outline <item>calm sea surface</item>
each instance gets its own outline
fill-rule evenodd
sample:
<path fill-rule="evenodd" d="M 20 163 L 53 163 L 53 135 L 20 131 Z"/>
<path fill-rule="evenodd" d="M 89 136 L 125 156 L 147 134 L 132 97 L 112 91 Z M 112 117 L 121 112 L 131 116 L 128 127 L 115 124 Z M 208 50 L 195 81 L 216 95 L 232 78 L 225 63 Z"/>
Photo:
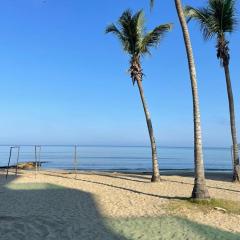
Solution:
<path fill-rule="evenodd" d="M 77 146 L 77 164 L 74 165 L 74 146 L 41 146 L 40 161 L 47 162 L 42 165 L 43 168 L 51 168 L 72 169 L 76 166 L 78 169 L 87 170 L 107 170 L 130 171 L 151 171 L 151 149 L 148 147 L 129 147 L 121 146 L 123 147 L 103 146 Z M 193 148 L 179 147 L 159 147 L 158 149 L 159 163 L 160 169 L 166 170 L 187 169 L 193 169 Z M 205 169 L 210 170 L 231 170 L 232 164 L 231 152 L 230 148 L 204 148 Z M 35 161 L 35 157 L 34 146 L 20 146 L 19 162 Z M 9 158 L 9 150 L 10 146 L 0 146 L 0 166 L 6 166 Z M 12 152 L 11 164 L 15 164 L 17 157 L 17 149 L 13 149 Z"/>

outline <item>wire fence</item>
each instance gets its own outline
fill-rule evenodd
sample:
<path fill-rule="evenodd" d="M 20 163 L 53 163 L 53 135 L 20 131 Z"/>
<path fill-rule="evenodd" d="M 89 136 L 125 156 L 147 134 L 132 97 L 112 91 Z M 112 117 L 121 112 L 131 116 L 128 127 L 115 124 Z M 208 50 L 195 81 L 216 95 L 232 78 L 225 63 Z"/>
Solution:
<path fill-rule="evenodd" d="M 35 170 L 35 176 L 40 169 L 42 165 L 47 164 L 50 162 L 55 162 L 56 168 L 60 167 L 64 168 L 61 163 L 59 166 L 59 160 L 64 162 L 68 167 L 76 172 L 78 169 L 77 162 L 78 164 L 77 155 L 77 145 L 25 145 L 21 146 L 0 146 L 1 161 L 0 162 L 2 168 L 6 169 L 6 179 L 8 176 L 10 169 L 14 169 L 16 176 L 19 168 L 27 170 Z M 7 165 L 4 165 L 3 159 L 6 158 L 7 152 L 7 148 L 9 148 L 9 152 L 8 161 Z M 50 168 L 54 168 L 51 165 Z M 60 147 L 60 152 L 59 150 Z"/>
<path fill-rule="evenodd" d="M 4 145 L 0 145 L 0 167 L 15 166 L 15 171 L 17 172 L 22 163 L 31 163 L 35 171 L 42 169 L 61 169 L 73 171 L 84 170 L 92 170 L 129 171 L 143 171 L 150 172 L 152 167 L 151 160 L 151 148 L 142 146 L 93 146 L 71 145 L 24 145 L 18 146 Z M 159 163 L 161 170 L 174 170 L 185 169 L 192 170 L 194 162 L 193 155 L 193 148 L 189 147 L 158 147 Z M 207 170 L 231 171 L 232 167 L 231 152 L 231 148 L 205 148 L 204 151 L 205 166 Z"/>
<path fill-rule="evenodd" d="M 27 162 L 35 162 L 37 160 L 43 168 L 73 169 L 78 168 L 86 170 L 91 169 L 96 170 L 105 169 L 120 169 L 124 170 L 131 169 L 135 169 L 144 170 L 151 169 L 151 148 L 143 146 L 94 146 L 72 145 L 4 145 L 0 145 L 0 167 L 6 167 L 8 164 L 10 153 L 11 153 L 10 165 L 15 165 L 19 161 L 20 163 Z M 193 169 L 193 148 L 189 147 L 159 147 L 158 150 L 159 161 L 161 169 Z M 207 169 L 230 170 L 232 167 L 231 152 L 231 148 L 205 148 L 204 153 L 205 165 Z"/>

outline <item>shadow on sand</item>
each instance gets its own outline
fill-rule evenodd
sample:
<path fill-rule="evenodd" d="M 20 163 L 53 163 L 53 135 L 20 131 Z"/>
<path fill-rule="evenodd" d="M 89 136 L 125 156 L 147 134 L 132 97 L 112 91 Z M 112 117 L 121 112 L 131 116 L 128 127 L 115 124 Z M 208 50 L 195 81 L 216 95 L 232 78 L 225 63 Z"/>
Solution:
<path fill-rule="evenodd" d="M 88 240 L 100 239 L 107 240 L 125 240 L 126 238 L 114 232 L 105 224 L 105 220 L 99 212 L 95 201 L 89 193 L 77 190 L 65 188 L 56 185 L 48 184 L 31 183 L 27 184 L 16 184 L 10 183 L 14 178 L 8 179 L 8 184 L 1 185 L 0 192 L 0 197 L 1 201 L 0 208 L 0 239 L 9 240 L 48 240 L 53 239 L 66 240 L 70 239 L 73 240 L 77 239 Z"/>
<path fill-rule="evenodd" d="M 148 173 L 117 173 L 113 174 L 110 172 L 84 172 L 85 175 L 97 175 L 106 177 L 111 178 L 113 178 L 125 180 L 132 182 L 143 183 L 150 183 L 151 175 Z M 167 182 L 172 182 L 184 184 L 193 186 L 193 183 L 191 183 L 184 181 L 178 181 L 174 180 L 164 179 L 165 176 L 173 176 L 190 177 L 194 177 L 193 173 L 191 172 L 185 172 L 178 171 L 174 172 L 164 172 L 161 174 L 162 178 L 162 181 Z M 206 179 L 211 180 L 231 182 L 231 177 L 232 177 L 231 173 L 222 173 L 218 172 L 220 173 L 207 173 L 206 175 Z M 208 185 L 208 188 L 210 188 L 227 191 L 240 193 L 240 191 L 239 190 L 221 187 L 213 186 Z M 50 171 L 50 173 L 54 173 L 53 171 Z M 236 183 L 232 183 L 233 185 Z M 56 171 L 55 173 L 58 174 Z M 69 173 L 65 174 L 68 175 Z"/>
<path fill-rule="evenodd" d="M 107 173 L 93 173 L 95 174 L 112 178 L 117 178 L 130 181 L 137 182 L 146 183 L 150 182 L 151 175 L 149 173 L 145 173 L 139 174 L 140 173 L 133 174 L 135 173 L 130 173 L 124 174 L 126 173 L 120 173 L 112 175 L 111 175 Z M 165 171 L 167 172 L 162 172 L 161 176 L 162 176 L 164 182 L 172 182 L 184 184 L 193 186 L 193 183 L 186 182 L 184 181 L 179 181 L 169 180 L 164 179 L 164 176 L 173 176 L 188 177 L 192 177 L 193 179 L 194 175 L 193 172 L 175 171 Z M 232 173 L 228 172 L 212 172 L 214 173 L 207 172 L 206 174 L 206 178 L 207 180 L 211 180 L 227 182 L 231 183 L 234 185 L 236 183 L 232 183 Z M 208 185 L 208 188 L 210 188 L 228 191 L 233 192 L 240 192 L 239 190 L 221 187 L 211 186 Z"/>
<path fill-rule="evenodd" d="M 163 239 L 167 240 L 174 239 L 182 240 L 189 239 L 202 240 L 206 239 L 211 240 L 211 239 L 238 240 L 240 235 L 227 232 L 207 226 L 196 223 L 182 218 L 170 216 L 166 216 L 142 218 L 112 219 L 104 218 L 101 214 L 93 196 L 89 193 L 79 190 L 65 188 L 57 185 L 42 183 L 15 183 L 11 181 L 17 179 L 11 176 L 8 181 L 0 185 L 0 197 L 1 201 L 0 208 L 0 239 L 9 240 L 50 240 L 54 239 L 65 240 L 125 240 L 135 239 L 152 240 L 159 240 Z M 94 184 L 102 184 L 100 183 L 90 181 Z M 53 175 L 60 178 L 60 175 Z M 84 180 L 76 179 L 80 182 Z"/>

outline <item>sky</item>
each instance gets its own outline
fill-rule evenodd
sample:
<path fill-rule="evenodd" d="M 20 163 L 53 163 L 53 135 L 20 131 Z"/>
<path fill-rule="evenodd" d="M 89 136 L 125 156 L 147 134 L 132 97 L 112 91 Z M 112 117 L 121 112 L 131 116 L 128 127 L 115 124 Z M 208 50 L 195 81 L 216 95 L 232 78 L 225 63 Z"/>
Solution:
<path fill-rule="evenodd" d="M 185 50 L 181 32 L 173 1 L 156 1 L 154 10 L 150 13 L 148 0 L 96 0 L 90 1 L 68 0 L 1 0 L 0 5 L 0 138 L 0 144 L 69 144 L 100 145 L 150 145 L 144 114 L 137 87 L 133 85 L 128 74 L 129 56 L 122 51 L 120 44 L 114 36 L 104 34 L 107 25 L 116 21 L 123 11 L 130 7 L 133 11 L 144 9 L 147 21 L 147 29 L 151 29 L 157 25 L 170 22 L 174 24 L 173 30 L 167 34 L 157 49 L 152 49 L 152 55 L 141 59 L 145 76 L 143 84 L 147 101 L 152 118 L 157 143 L 161 146 L 193 146 L 192 96 Z M 216 58 L 215 41 L 204 42 L 197 24 L 192 22 L 189 27 L 197 69 L 202 125 L 203 141 L 204 147 L 227 147 L 231 145 L 227 96 L 224 72 Z M 240 69 L 239 65 L 240 41 L 240 31 L 229 36 L 231 53 L 230 68 L 235 101 L 237 130 L 240 130 Z M 195 6 L 203 6 L 205 1 L 183 0 L 183 3 Z M 240 10 L 239 1 L 237 1 L 238 14 Z"/>

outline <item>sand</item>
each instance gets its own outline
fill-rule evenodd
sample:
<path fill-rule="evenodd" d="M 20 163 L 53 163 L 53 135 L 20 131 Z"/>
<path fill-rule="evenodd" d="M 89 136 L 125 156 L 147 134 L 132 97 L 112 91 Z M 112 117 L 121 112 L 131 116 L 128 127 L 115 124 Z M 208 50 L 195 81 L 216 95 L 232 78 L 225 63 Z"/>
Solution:
<path fill-rule="evenodd" d="M 216 210 L 206 211 L 188 209 L 184 207 L 180 210 L 171 212 L 166 207 L 170 201 L 178 201 L 191 195 L 193 184 L 193 178 L 187 174 L 180 175 L 175 173 L 171 176 L 163 175 L 161 183 L 150 183 L 150 176 L 141 174 L 106 173 L 90 172 L 81 172 L 76 175 L 61 171 L 41 171 L 35 176 L 35 172 L 23 171 L 17 176 L 11 175 L 6 183 L 3 170 L 1 174 L 0 197 L 1 201 L 0 208 L 0 239 L 37 239 L 121 239 L 194 239 L 231 239 L 240 239 L 240 215 L 221 212 Z M 220 176 L 212 174 L 208 176 L 207 184 L 212 197 L 237 201 L 240 205 L 240 185 L 231 183 L 227 176 Z"/>

